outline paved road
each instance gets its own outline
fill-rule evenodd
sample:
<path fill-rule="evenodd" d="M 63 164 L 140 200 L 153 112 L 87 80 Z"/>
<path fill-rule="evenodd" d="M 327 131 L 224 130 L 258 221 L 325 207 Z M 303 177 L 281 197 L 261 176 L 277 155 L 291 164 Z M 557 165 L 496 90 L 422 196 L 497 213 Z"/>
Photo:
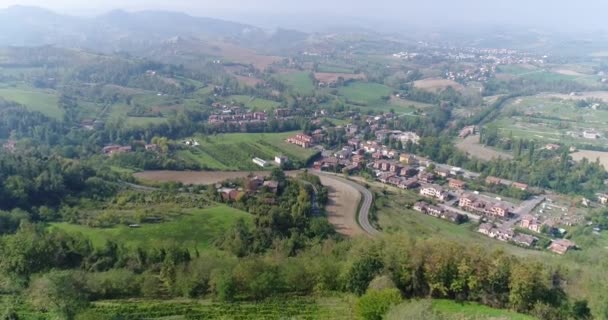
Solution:
<path fill-rule="evenodd" d="M 362 194 L 363 199 L 357 216 L 357 220 L 362 229 L 369 235 L 373 236 L 379 234 L 380 232 L 372 226 L 369 220 L 370 211 L 373 199 L 373 195 L 371 191 L 359 184 L 349 180 L 340 177 L 334 174 L 326 173 L 314 170 L 311 170 L 308 172 L 319 176 L 323 176 L 340 182 L 348 185 L 352 187 Z"/>

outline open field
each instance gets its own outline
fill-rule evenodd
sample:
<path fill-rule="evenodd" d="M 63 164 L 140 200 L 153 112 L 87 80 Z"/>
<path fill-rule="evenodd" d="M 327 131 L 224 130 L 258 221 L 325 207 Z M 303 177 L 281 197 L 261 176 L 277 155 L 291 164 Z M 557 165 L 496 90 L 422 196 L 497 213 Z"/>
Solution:
<path fill-rule="evenodd" d="M 608 91 L 590 91 L 588 92 L 579 92 L 574 96 L 566 94 L 554 93 L 547 93 L 538 95 L 538 97 L 542 97 L 555 98 L 566 100 L 583 100 L 591 98 L 598 99 L 603 101 L 608 102 Z"/>
<path fill-rule="evenodd" d="M 446 79 L 434 78 L 425 79 L 414 81 L 414 87 L 424 90 L 437 92 L 446 89 L 447 87 L 451 87 L 455 90 L 460 91 L 464 90 L 464 86 L 454 81 Z"/>
<path fill-rule="evenodd" d="M 175 244 L 187 246 L 192 248 L 205 249 L 209 247 L 215 239 L 235 223 L 239 219 L 251 220 L 251 216 L 245 212 L 225 206 L 218 206 L 213 208 L 184 210 L 182 215 L 173 221 L 155 224 L 142 224 L 140 228 L 130 228 L 126 226 L 120 226 L 112 228 L 94 228 L 66 223 L 54 223 L 49 227 L 59 229 L 71 233 L 81 233 L 90 239 L 95 246 L 100 247 L 109 240 L 128 246 L 139 246 L 157 248 L 165 244 Z"/>
<path fill-rule="evenodd" d="M 270 173 L 267 171 L 234 171 L 230 172 L 208 171 L 179 171 L 162 170 L 158 171 L 146 171 L 135 173 L 134 177 L 143 181 L 160 183 L 169 182 L 179 182 L 188 185 L 209 185 L 232 179 L 243 178 L 249 176 L 250 174 L 260 176 L 265 176 Z"/>
<path fill-rule="evenodd" d="M 318 72 L 314 74 L 316 80 L 327 83 L 336 82 L 337 82 L 340 77 L 346 81 L 351 80 L 365 79 L 365 74 L 341 73 L 319 72 Z"/>
<path fill-rule="evenodd" d="M 263 80 L 257 78 L 244 76 L 239 75 L 235 75 L 235 76 L 239 83 L 247 86 L 254 87 L 259 84 L 263 83 Z"/>
<path fill-rule="evenodd" d="M 52 118 L 61 119 L 63 116 L 63 112 L 58 105 L 58 97 L 56 92 L 51 90 L 44 90 L 25 87 L 2 87 L 0 90 L 0 98 L 7 100 L 16 102 L 25 106 L 28 110 L 40 112 Z"/>
<path fill-rule="evenodd" d="M 358 81 L 347 85 L 338 89 L 338 93 L 350 103 L 371 108 L 386 105 L 388 101 L 384 98 L 388 98 L 392 94 L 392 89 L 381 84 L 362 82 Z"/>
<path fill-rule="evenodd" d="M 280 107 L 281 103 L 265 99 L 253 97 L 242 95 L 234 95 L 227 98 L 230 100 L 239 103 L 243 103 L 246 107 L 251 109 L 254 108 L 260 110 L 272 110 Z"/>
<path fill-rule="evenodd" d="M 185 151 L 190 153 L 194 156 L 194 160 L 198 159 L 202 167 L 211 170 L 230 170 L 234 171 L 243 170 L 260 170 L 259 166 L 255 165 L 252 160 L 255 156 L 265 160 L 272 161 L 276 155 L 284 155 L 288 157 L 293 161 L 297 161 L 305 163 L 317 152 L 312 149 L 304 149 L 298 146 L 285 142 L 287 138 L 298 132 L 287 132 L 285 133 L 255 133 L 244 134 L 240 133 L 224 134 L 195 138 L 201 145 Z M 209 163 L 207 159 L 214 159 Z"/>
<path fill-rule="evenodd" d="M 596 151 L 585 150 L 581 150 L 571 154 L 572 157 L 574 161 L 579 161 L 585 158 L 592 162 L 596 161 L 596 159 L 599 159 L 600 164 L 601 164 L 605 167 L 603 168 L 608 168 L 608 152 Z"/>
<path fill-rule="evenodd" d="M 313 93 L 314 87 L 311 77 L 310 79 L 310 73 L 306 72 L 291 72 L 289 73 L 281 74 L 277 77 L 294 91 L 294 92 L 302 94 L 308 94 Z"/>
<path fill-rule="evenodd" d="M 479 136 L 475 135 L 474 136 L 470 136 L 464 139 L 459 139 L 457 144 L 457 148 L 467 153 L 471 156 L 483 160 L 490 160 L 498 158 L 508 159 L 512 159 L 514 157 L 512 155 L 504 152 L 499 151 L 489 147 L 479 144 Z"/>
<path fill-rule="evenodd" d="M 209 44 L 209 46 L 203 49 L 205 53 L 220 57 L 234 62 L 246 64 L 252 64 L 256 69 L 264 70 L 272 64 L 281 60 L 281 57 L 257 54 L 254 50 L 249 49 L 225 42 L 214 42 Z"/>
<path fill-rule="evenodd" d="M 450 300 L 433 300 L 432 303 L 433 310 L 445 315 L 449 316 L 449 319 L 459 319 L 464 320 L 468 319 L 483 320 L 485 319 L 489 320 L 491 319 L 496 320 L 500 319 L 521 320 L 533 320 L 534 318 L 530 316 L 513 312 L 508 310 L 496 309 L 475 303 L 470 302 L 460 303 Z"/>

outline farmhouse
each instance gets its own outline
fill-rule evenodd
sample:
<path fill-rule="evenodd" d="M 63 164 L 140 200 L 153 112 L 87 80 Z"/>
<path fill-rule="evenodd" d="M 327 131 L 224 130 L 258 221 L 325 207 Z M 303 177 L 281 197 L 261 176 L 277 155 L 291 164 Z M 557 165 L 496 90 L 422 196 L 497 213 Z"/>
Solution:
<path fill-rule="evenodd" d="M 257 157 L 252 159 L 253 163 L 254 163 L 259 166 L 262 167 L 266 167 L 268 165 L 267 161 L 263 160 L 264 159 L 258 158 Z"/>
<path fill-rule="evenodd" d="M 494 228 L 494 226 L 490 223 L 483 223 L 479 226 L 478 231 L 478 232 L 483 234 L 487 236 L 490 236 L 490 234 Z"/>
<path fill-rule="evenodd" d="M 111 155 L 123 153 L 127 153 L 132 151 L 132 147 L 130 146 L 111 145 L 103 148 L 102 151 L 104 154 Z"/>
<path fill-rule="evenodd" d="M 511 187 L 522 190 L 523 191 L 527 191 L 529 187 L 528 185 L 523 183 L 517 182 L 513 182 L 511 185 Z"/>
<path fill-rule="evenodd" d="M 448 200 L 449 196 L 449 194 L 439 186 L 435 185 L 431 185 L 421 188 L 420 193 L 423 196 L 432 198 L 436 198 L 442 201 Z"/>
<path fill-rule="evenodd" d="M 568 250 L 576 247 L 575 243 L 569 240 L 565 239 L 558 239 L 553 241 L 549 247 L 549 249 L 553 252 L 561 255 L 565 254 Z"/>
<path fill-rule="evenodd" d="M 407 154 L 401 154 L 399 157 L 399 161 L 405 164 L 410 164 L 408 165 L 416 164 L 416 159 L 413 155 Z"/>
<path fill-rule="evenodd" d="M 485 180 L 486 183 L 490 185 L 497 185 L 501 184 L 501 179 L 493 176 L 488 176 Z"/>

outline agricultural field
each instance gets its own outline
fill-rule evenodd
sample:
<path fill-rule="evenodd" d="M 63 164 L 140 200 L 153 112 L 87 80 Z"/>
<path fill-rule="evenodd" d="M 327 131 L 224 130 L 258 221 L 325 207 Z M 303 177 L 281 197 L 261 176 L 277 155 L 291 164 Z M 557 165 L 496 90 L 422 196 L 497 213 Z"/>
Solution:
<path fill-rule="evenodd" d="M 337 82 L 340 77 L 346 81 L 351 80 L 357 80 L 364 79 L 366 75 L 362 74 L 345 73 L 335 72 L 315 72 L 314 75 L 316 80 L 322 82 L 326 83 Z"/>
<path fill-rule="evenodd" d="M 498 119 L 492 123 L 506 137 L 531 139 L 549 143 L 562 143 L 583 147 L 589 145 L 602 147 L 606 145 L 605 133 L 608 129 L 608 110 L 586 108 L 582 109 L 576 107 L 575 101 L 562 99 L 545 95 L 535 96 L 519 97 L 506 103 Z M 595 139 L 587 139 L 582 136 L 585 130 L 591 130 L 599 132 L 601 138 Z"/>
<path fill-rule="evenodd" d="M 201 166 L 209 170 L 237 171 L 242 170 L 260 170 L 259 166 L 255 165 L 252 160 L 255 156 L 265 160 L 272 161 L 276 155 L 284 155 L 288 157 L 293 161 L 305 163 L 317 152 L 312 149 L 304 149 L 295 145 L 290 144 L 285 141 L 288 137 L 295 135 L 298 132 L 288 132 L 284 133 L 255 133 L 245 134 L 239 133 L 200 137 L 194 137 L 201 145 L 182 152 L 181 156 L 199 162 Z"/>
<path fill-rule="evenodd" d="M 605 167 L 603 168 L 608 168 L 608 152 L 596 151 L 584 150 L 580 150 L 571 154 L 572 159 L 576 161 L 580 161 L 584 159 L 588 159 L 588 160 L 593 162 L 599 159 L 600 164 L 601 164 Z"/>
<path fill-rule="evenodd" d="M 587 69 L 576 68 L 572 66 L 561 66 L 550 69 L 541 68 L 531 65 L 507 65 L 498 67 L 499 72 L 497 75 L 498 78 L 505 78 L 514 77 L 521 78 L 537 82 L 573 81 L 592 87 L 600 87 L 601 85 L 600 81 L 601 77 L 593 74 L 589 74 Z"/>
<path fill-rule="evenodd" d="M 127 316 L 136 315 L 138 319 L 168 319 L 169 315 L 171 319 L 310 319 L 355 319 L 354 297 L 344 296 L 342 297 L 293 297 L 270 299 L 258 302 L 221 303 L 208 300 L 196 301 L 104 301 L 95 303 L 89 314 L 92 316 L 97 315 L 112 315 Z"/>
<path fill-rule="evenodd" d="M 387 101 L 382 97 L 388 97 L 392 94 L 392 89 L 381 84 L 362 82 L 354 82 L 338 89 L 339 94 L 349 102 L 353 104 L 371 107 L 383 105 L 387 105 Z"/>
<path fill-rule="evenodd" d="M 273 110 L 280 107 L 281 103 L 265 99 L 253 97 L 242 95 L 234 95 L 228 97 L 228 101 L 233 101 L 237 103 L 242 103 L 246 108 L 258 110 Z"/>
<path fill-rule="evenodd" d="M 153 248 L 162 246 L 164 244 L 178 244 L 203 250 L 209 248 L 215 239 L 234 224 L 239 218 L 251 222 L 251 216 L 245 212 L 225 206 L 217 206 L 212 208 L 181 210 L 179 216 L 172 221 L 153 224 L 143 223 L 140 228 L 130 228 L 126 226 L 119 226 L 111 228 L 96 228 L 66 223 L 53 223 L 49 226 L 70 233 L 80 233 L 89 238 L 93 244 L 98 247 L 110 240 L 132 247 L 136 246 Z"/>
<path fill-rule="evenodd" d="M 301 94 L 309 94 L 313 92 L 315 88 L 314 87 L 312 79 L 310 77 L 310 73 L 306 72 L 291 72 L 289 73 L 282 74 L 278 76 L 279 80 L 283 82 L 295 92 Z"/>
<path fill-rule="evenodd" d="M 271 172 L 265 171 L 214 171 L 167 171 L 146 171 L 135 173 L 134 177 L 146 183 L 153 183 L 176 182 L 182 183 L 186 185 L 209 185 L 232 179 L 244 178 L 250 175 L 261 176 L 266 176 Z"/>
<path fill-rule="evenodd" d="M 466 88 L 464 86 L 454 81 L 445 79 L 434 78 L 425 79 L 414 81 L 414 87 L 424 90 L 431 91 L 435 92 L 443 90 L 450 87 L 457 91 L 462 91 Z"/>
<path fill-rule="evenodd" d="M 36 89 L 24 86 L 8 87 L 0 86 L 0 98 L 7 100 L 16 102 L 25 106 L 28 110 L 40 112 L 50 117 L 58 119 L 62 119 L 63 115 L 63 111 L 58 107 L 58 96 L 55 91 L 51 90 Z"/>
<path fill-rule="evenodd" d="M 459 139 L 457 142 L 456 147 L 462 151 L 466 152 L 472 157 L 487 161 L 490 160 L 499 158 L 506 159 L 512 159 L 513 155 L 508 153 L 499 151 L 493 148 L 489 147 L 479 144 L 479 138 L 478 134 L 473 136 L 470 136 L 464 139 Z"/>
<path fill-rule="evenodd" d="M 450 317 L 447 319 L 460 319 L 464 320 L 468 319 L 475 320 L 505 319 L 518 320 L 533 320 L 534 318 L 530 316 L 513 312 L 508 310 L 496 309 L 475 303 L 460 303 L 449 300 L 433 300 L 432 304 L 433 310 L 441 314 Z"/>

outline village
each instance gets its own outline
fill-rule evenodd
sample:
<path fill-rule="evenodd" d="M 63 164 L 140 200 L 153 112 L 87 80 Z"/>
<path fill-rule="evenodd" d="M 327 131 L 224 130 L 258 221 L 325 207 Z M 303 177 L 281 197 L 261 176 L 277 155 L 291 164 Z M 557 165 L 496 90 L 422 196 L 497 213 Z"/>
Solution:
<path fill-rule="evenodd" d="M 568 209 L 563 207 L 563 215 L 556 217 L 545 214 L 553 207 L 557 206 L 550 197 L 543 194 L 543 190 L 536 190 L 523 183 L 498 178 L 491 176 L 483 177 L 478 173 L 434 162 L 426 158 L 394 149 L 384 143 L 388 140 L 417 144 L 420 138 L 416 133 L 386 129 L 381 123 L 384 116 L 371 116 L 366 119 L 376 139 L 365 140 L 358 127 L 351 124 L 345 126 L 345 131 L 349 139 L 346 145 L 337 150 L 326 150 L 319 144 L 324 134 L 323 130 L 316 130 L 311 136 L 302 133 L 289 138 L 287 142 L 306 148 L 317 148 L 321 151 L 320 158 L 313 163 L 313 169 L 351 175 L 363 172 L 371 172 L 376 181 L 387 186 L 418 194 L 420 200 L 411 206 L 414 211 L 458 224 L 470 221 L 478 225 L 476 231 L 488 237 L 526 248 L 547 249 L 558 254 L 564 254 L 569 250 L 576 248 L 576 243 L 562 238 L 566 232 L 560 225 L 572 226 L 583 222 L 582 216 L 568 216 Z M 488 190 L 496 188 L 510 188 L 521 191 L 527 195 L 523 200 L 505 198 Z M 477 133 L 477 126 L 463 127 L 459 135 L 461 139 Z M 599 195 L 599 200 L 608 203 L 608 195 Z"/>

